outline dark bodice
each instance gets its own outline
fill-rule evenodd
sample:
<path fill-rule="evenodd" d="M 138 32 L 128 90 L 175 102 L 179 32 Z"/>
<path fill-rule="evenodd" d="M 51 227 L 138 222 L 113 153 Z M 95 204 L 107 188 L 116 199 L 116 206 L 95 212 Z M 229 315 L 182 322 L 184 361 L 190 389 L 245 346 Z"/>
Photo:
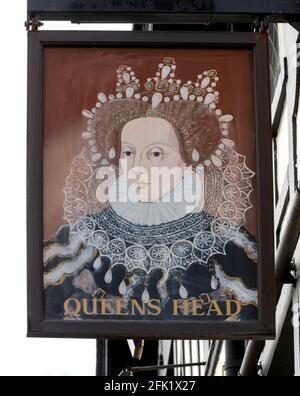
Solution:
<path fill-rule="evenodd" d="M 214 221 L 211 217 L 202 213 L 195 215 L 187 215 L 184 219 L 165 226 L 140 227 L 134 226 L 120 218 L 109 208 L 98 215 L 89 216 L 85 225 L 85 246 L 94 245 L 95 254 L 79 268 L 58 284 L 48 286 L 45 290 L 45 311 L 48 319 L 63 319 L 65 315 L 64 302 L 69 299 L 86 300 L 90 311 L 93 307 L 93 299 L 108 300 L 110 313 L 114 313 L 115 299 L 123 299 L 125 306 L 133 299 L 142 307 L 146 288 L 149 300 L 159 301 L 160 315 L 152 316 L 153 320 L 163 319 L 176 320 L 187 319 L 181 315 L 174 317 L 174 300 L 182 301 L 183 297 L 179 290 L 183 285 L 188 301 L 201 300 L 207 307 L 210 300 L 216 300 L 222 312 L 226 311 L 226 300 L 238 300 L 233 292 L 223 287 L 218 280 L 212 282 L 217 264 L 229 279 L 237 279 L 249 289 L 257 289 L 257 265 L 250 256 L 247 246 L 254 242 L 244 229 L 233 230 L 237 239 L 239 233 L 241 238 L 248 242 L 244 246 L 229 237 L 225 239 L 214 234 L 215 247 L 220 249 L 203 261 L 208 249 L 197 250 L 197 236 L 204 232 L 208 233 Z M 150 256 L 153 251 L 153 246 L 162 245 L 171 251 L 173 260 L 168 269 L 166 278 L 161 257 L 154 256 L 152 262 Z M 44 243 L 48 247 L 54 244 L 67 245 L 70 239 L 70 226 L 62 226 L 54 240 Z M 138 257 L 142 260 L 137 268 L 137 259 L 132 261 L 133 266 L 131 271 L 124 264 L 135 258 L 128 255 L 129 248 L 138 246 L 146 250 L 148 258 Z M 56 256 L 48 262 L 47 271 L 51 271 L 68 260 L 74 260 L 79 253 L 77 249 L 68 258 Z M 243 304 L 239 319 L 256 319 L 257 309 L 253 303 Z M 114 256 L 113 248 L 118 247 L 114 241 L 123 241 L 125 251 Z M 87 315 L 81 311 L 80 318 L 99 319 L 101 315 Z M 125 319 L 150 319 L 146 315 L 142 315 L 138 313 Z M 178 244 L 186 242 L 187 250 L 174 250 Z M 211 315 L 210 320 L 225 320 L 226 316 Z M 123 281 L 126 286 L 126 293 L 120 294 L 120 286 Z M 205 320 L 205 316 L 192 316 L 188 319 Z M 82 287 L 82 283 L 75 281 L 83 276 L 87 279 Z M 111 271 L 111 282 L 106 281 L 107 271 Z M 188 247 L 194 243 L 193 253 L 189 254 Z M 143 265 L 146 270 L 151 268 L 147 275 L 142 269 Z M 116 318 L 113 314 L 108 318 Z M 98 266 L 94 265 L 98 259 Z M 83 223 L 76 226 L 82 227 Z"/>

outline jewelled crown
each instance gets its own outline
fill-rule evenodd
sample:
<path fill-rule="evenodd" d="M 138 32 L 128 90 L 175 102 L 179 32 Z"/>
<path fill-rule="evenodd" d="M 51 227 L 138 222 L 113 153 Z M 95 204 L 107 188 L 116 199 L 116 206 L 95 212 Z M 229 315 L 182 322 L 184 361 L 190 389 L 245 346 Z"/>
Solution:
<path fill-rule="evenodd" d="M 218 74 L 216 70 L 208 70 L 197 76 L 196 82 L 191 81 L 183 82 L 175 77 L 176 65 L 174 58 L 170 57 L 164 57 L 163 62 L 158 65 L 158 69 L 156 76 L 148 78 L 143 84 L 138 80 L 131 66 L 122 65 L 116 70 L 117 78 L 115 93 L 107 95 L 102 92 L 98 94 L 98 100 L 95 106 L 91 111 L 87 110 L 83 110 L 82 114 L 88 119 L 87 131 L 82 134 L 83 139 L 93 139 L 93 118 L 107 103 L 118 100 L 126 100 L 130 99 L 139 100 L 149 105 L 145 116 L 151 117 L 155 117 L 157 107 L 162 103 L 168 103 L 172 101 L 195 101 L 213 111 L 219 119 L 222 134 L 226 137 L 228 134 L 228 123 L 233 120 L 233 115 L 222 115 L 222 111 L 216 107 L 219 100 L 219 93 L 216 88 L 219 80 Z M 89 144 L 92 148 L 93 156 L 93 161 L 98 161 L 100 158 L 96 151 L 96 147 L 92 144 L 93 140 L 89 140 Z"/>

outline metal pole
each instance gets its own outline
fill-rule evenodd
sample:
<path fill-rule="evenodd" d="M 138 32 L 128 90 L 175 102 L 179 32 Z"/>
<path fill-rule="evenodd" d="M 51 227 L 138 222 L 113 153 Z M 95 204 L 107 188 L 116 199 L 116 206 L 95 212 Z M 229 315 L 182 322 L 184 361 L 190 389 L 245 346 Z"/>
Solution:
<path fill-rule="evenodd" d="M 277 281 L 277 301 L 278 301 L 284 282 L 289 282 L 293 279 L 290 273 L 292 269 L 291 263 L 300 235 L 300 183 L 295 193 L 295 196 L 291 205 L 291 209 L 287 219 L 286 225 L 282 232 L 280 242 L 276 253 L 275 266 L 275 277 Z M 257 367 L 259 358 L 264 348 L 265 342 L 263 341 L 250 341 L 247 348 L 242 364 L 240 372 L 240 376 L 252 376 L 257 374 Z"/>
<path fill-rule="evenodd" d="M 109 358 L 108 360 L 109 353 L 108 348 L 109 350 L 109 344 L 107 339 L 97 339 L 96 342 L 97 355 L 96 360 L 96 376 L 107 376 L 110 374 L 109 371 Z"/>
<path fill-rule="evenodd" d="M 283 283 L 290 280 L 291 263 L 293 258 L 294 252 L 296 248 L 299 238 L 300 234 L 300 182 L 296 190 L 295 195 L 293 202 L 291 206 L 291 210 L 288 216 L 287 221 L 286 227 L 282 230 L 281 238 L 278 249 L 276 255 L 276 265 L 275 270 L 276 280 Z"/>
<path fill-rule="evenodd" d="M 135 373 L 145 372 L 162 370 L 165 369 L 174 369 L 184 367 L 191 367 L 202 366 L 206 365 L 206 362 L 200 362 L 198 363 L 177 364 L 164 365 L 150 366 L 132 367 L 128 367 L 119 374 L 119 376 L 132 376 L 134 372 Z"/>
<path fill-rule="evenodd" d="M 241 367 L 240 372 L 240 376 L 255 376 L 257 373 L 257 367 L 260 356 L 264 348 L 265 342 L 266 341 L 250 341 L 248 344 L 244 358 Z"/>
<path fill-rule="evenodd" d="M 224 368 L 226 377 L 227 376 L 238 376 L 239 371 L 243 360 L 243 357 L 245 353 L 245 342 L 243 341 L 236 341 L 232 340 L 234 341 L 225 341 L 225 354 L 226 358 Z"/>
<path fill-rule="evenodd" d="M 218 340 L 212 342 L 209 353 L 207 364 L 205 370 L 205 376 L 209 376 L 210 377 L 214 376 L 219 360 L 223 345 L 223 341 L 222 340 Z"/>

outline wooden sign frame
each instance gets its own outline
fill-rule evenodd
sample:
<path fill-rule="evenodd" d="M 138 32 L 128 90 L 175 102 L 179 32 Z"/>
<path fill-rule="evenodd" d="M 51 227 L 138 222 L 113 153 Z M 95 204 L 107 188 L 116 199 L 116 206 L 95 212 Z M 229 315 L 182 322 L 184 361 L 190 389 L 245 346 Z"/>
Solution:
<path fill-rule="evenodd" d="M 27 164 L 28 174 L 27 198 L 28 242 L 28 336 L 33 337 L 126 338 L 161 339 L 244 339 L 252 338 L 265 339 L 274 337 L 275 315 L 274 280 L 273 200 L 271 129 L 268 60 L 268 42 L 266 34 L 246 33 L 151 32 L 29 32 L 28 97 L 28 160 Z M 259 295 L 258 320 L 237 322 L 231 321 L 218 322 L 174 321 L 165 321 L 87 320 L 45 320 L 44 313 L 43 282 L 43 268 L 42 263 L 43 245 L 43 136 L 44 94 L 43 90 L 44 74 L 44 50 L 49 47 L 72 48 L 76 47 L 127 48 L 158 48 L 229 49 L 250 49 L 253 54 L 253 68 L 254 84 L 253 89 L 255 116 L 257 183 L 258 270 L 258 291 Z"/>

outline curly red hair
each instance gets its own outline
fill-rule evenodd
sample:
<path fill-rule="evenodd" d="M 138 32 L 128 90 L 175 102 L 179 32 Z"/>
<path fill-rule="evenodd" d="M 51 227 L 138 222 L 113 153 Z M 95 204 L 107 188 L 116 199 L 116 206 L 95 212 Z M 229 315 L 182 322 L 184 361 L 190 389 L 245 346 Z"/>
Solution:
<path fill-rule="evenodd" d="M 198 163 L 202 163 L 205 159 L 209 158 L 216 148 L 220 140 L 220 128 L 218 119 L 214 112 L 204 105 L 197 102 L 187 101 L 174 101 L 166 103 L 161 103 L 155 110 L 155 116 L 163 119 L 171 123 L 176 133 L 179 144 L 181 157 L 187 165 L 197 165 L 192 158 L 192 153 L 195 148 L 198 152 L 200 157 Z M 113 147 L 116 151 L 116 156 L 113 162 L 117 167 L 121 151 L 121 133 L 125 124 L 130 121 L 139 118 L 146 117 L 149 105 L 139 100 L 131 99 L 117 100 L 105 104 L 97 113 L 94 118 L 94 130 L 99 152 L 102 154 L 102 158 L 107 158 L 107 154 Z"/>

